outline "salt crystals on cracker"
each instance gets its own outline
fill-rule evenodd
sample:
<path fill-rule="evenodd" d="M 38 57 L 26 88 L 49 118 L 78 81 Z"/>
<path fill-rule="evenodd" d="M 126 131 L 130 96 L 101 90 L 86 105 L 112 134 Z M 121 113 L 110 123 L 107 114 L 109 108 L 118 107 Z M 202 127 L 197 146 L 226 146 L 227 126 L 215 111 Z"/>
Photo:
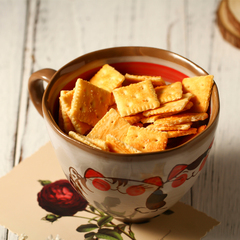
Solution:
<path fill-rule="evenodd" d="M 75 91 L 73 96 L 71 110 L 70 109 L 70 114 L 71 116 L 75 116 L 77 118 L 81 121 L 90 125 L 93 126 L 104 116 L 108 109 L 111 100 L 111 96 L 110 92 L 107 91 L 92 84 L 87 81 L 83 80 L 79 78 L 76 83 L 75 87 Z"/>
<path fill-rule="evenodd" d="M 153 86 L 151 80 L 146 80 L 139 83 L 133 84 L 113 90 L 113 94 L 117 105 L 118 110 L 121 116 L 122 117 L 136 114 L 147 110 L 156 108 L 160 106 L 160 104 Z"/>
<path fill-rule="evenodd" d="M 204 76 L 188 78 L 183 79 L 182 83 L 183 85 L 183 90 L 185 93 L 189 92 L 193 94 L 195 98 L 191 99 L 194 104 L 192 108 L 191 108 L 193 112 L 207 112 L 213 84 L 214 84 L 213 75 L 206 75 L 208 76 Z"/>
<path fill-rule="evenodd" d="M 204 131 L 207 128 L 208 110 L 212 87 L 214 83 L 212 75 L 186 78 L 181 82 L 177 82 L 168 84 L 159 76 L 147 76 L 133 75 L 129 73 L 123 75 L 110 65 L 106 64 L 88 81 L 80 78 L 76 81 L 74 90 L 62 90 L 59 99 L 59 127 L 72 138 L 89 146 L 103 151 L 112 152 L 120 154 L 133 154 L 145 152 L 163 151 L 173 146 L 171 142 L 189 135 L 194 136 Z M 183 143 L 182 139 L 179 143 Z"/>

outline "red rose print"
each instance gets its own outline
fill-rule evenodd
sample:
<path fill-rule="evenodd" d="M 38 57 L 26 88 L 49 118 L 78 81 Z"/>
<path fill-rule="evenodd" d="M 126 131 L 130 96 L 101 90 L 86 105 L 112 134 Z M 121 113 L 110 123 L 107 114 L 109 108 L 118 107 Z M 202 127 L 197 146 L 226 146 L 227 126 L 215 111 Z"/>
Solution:
<path fill-rule="evenodd" d="M 84 210 L 88 204 L 88 203 L 82 196 L 77 193 L 71 185 L 68 180 L 59 180 L 52 183 L 45 185 L 42 189 L 38 194 L 38 198 L 37 198 L 39 205 L 40 206 L 47 211 L 57 215 L 64 216 L 71 216 L 75 214 L 76 212 Z"/>

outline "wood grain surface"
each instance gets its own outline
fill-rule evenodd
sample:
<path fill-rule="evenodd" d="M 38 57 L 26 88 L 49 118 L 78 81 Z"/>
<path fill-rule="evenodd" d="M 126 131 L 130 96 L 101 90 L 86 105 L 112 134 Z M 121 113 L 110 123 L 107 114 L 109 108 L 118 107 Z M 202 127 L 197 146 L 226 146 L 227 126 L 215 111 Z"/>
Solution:
<path fill-rule="evenodd" d="M 147 46 L 167 49 L 184 56 L 196 63 L 213 75 L 219 89 L 221 105 L 220 121 L 213 148 L 203 171 L 196 183 L 188 193 L 183 197 L 182 201 L 216 219 L 222 223 L 205 236 L 205 240 L 235 240 L 240 239 L 240 126 L 239 110 L 240 82 L 240 49 L 235 48 L 223 39 L 216 23 L 216 11 L 220 1 L 214 0 L 98 0 L 0 0 L 0 44 L 1 48 L 0 61 L 0 106 L 1 114 L 0 137 L 0 177 L 6 174 L 21 161 L 32 154 L 47 142 L 49 138 L 43 120 L 29 99 L 27 85 L 31 73 L 42 68 L 52 68 L 57 70 L 68 62 L 83 54 L 100 49 L 117 46 Z M 0 240 L 14 240 L 18 237 L 3 227 L 0 227 Z"/>

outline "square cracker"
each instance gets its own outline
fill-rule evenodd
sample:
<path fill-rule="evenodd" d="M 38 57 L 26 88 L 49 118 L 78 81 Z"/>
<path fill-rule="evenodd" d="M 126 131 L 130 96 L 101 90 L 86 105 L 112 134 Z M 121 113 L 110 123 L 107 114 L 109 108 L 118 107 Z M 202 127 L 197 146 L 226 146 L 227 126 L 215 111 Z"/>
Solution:
<path fill-rule="evenodd" d="M 107 64 L 106 64 L 90 79 L 90 83 L 91 83 L 94 85 L 104 89 L 110 92 L 111 92 L 116 88 L 121 86 L 123 81 L 125 80 L 125 77 L 113 67 Z"/>
<path fill-rule="evenodd" d="M 89 133 L 87 136 L 91 138 L 98 138 L 104 140 L 106 140 L 106 135 L 108 134 L 112 134 L 112 135 L 120 140 L 123 140 L 127 134 L 128 129 L 131 125 L 119 115 L 119 114 L 115 109 L 111 108 L 104 116 L 94 127 Z"/>
<path fill-rule="evenodd" d="M 76 82 L 75 88 L 75 92 L 74 93 L 71 107 L 70 114 L 71 117 L 74 117 L 80 121 L 88 124 L 92 126 L 93 126 L 104 116 L 108 109 L 111 99 L 111 93 L 88 82 L 79 78 Z"/>
<path fill-rule="evenodd" d="M 174 138 L 188 135 L 197 134 L 197 128 L 191 128 L 187 130 L 177 131 L 170 131 L 166 132 L 168 133 L 168 138 Z"/>
<path fill-rule="evenodd" d="M 61 91 L 60 96 L 60 109 L 62 110 L 63 124 L 64 129 L 67 134 L 70 131 L 76 131 L 77 133 L 84 134 L 88 132 L 92 127 L 86 123 L 79 121 L 79 119 L 75 117 L 75 115 L 70 116 L 71 105 L 74 93 L 74 90 L 70 90 L 72 91 Z"/>
<path fill-rule="evenodd" d="M 154 130 L 138 127 L 134 126 L 130 126 L 128 130 L 127 135 L 124 141 L 124 142 L 143 152 L 147 152 L 160 151 L 165 150 L 166 146 L 167 146 L 168 136 L 167 132 L 156 131 Z"/>
<path fill-rule="evenodd" d="M 158 108 L 142 112 L 144 117 L 149 117 L 154 115 L 158 115 L 158 116 L 162 114 L 162 117 L 168 116 L 170 112 L 171 113 L 174 114 L 179 112 L 183 110 L 186 106 L 188 104 L 189 100 L 191 94 L 183 94 L 183 98 L 179 100 L 174 101 L 163 104 Z"/>
<path fill-rule="evenodd" d="M 207 112 L 209 104 L 212 89 L 213 83 L 214 85 L 213 75 L 208 75 L 206 76 L 201 76 L 183 79 L 182 83 L 183 87 L 183 91 L 186 93 L 189 92 L 193 94 L 194 96 L 191 101 L 193 102 L 193 107 L 191 108 L 193 112 Z"/>
<path fill-rule="evenodd" d="M 136 114 L 147 110 L 156 108 L 160 106 L 160 103 L 158 99 L 154 88 L 151 81 L 150 80 L 146 80 L 144 81 L 139 83 L 133 84 L 113 90 L 113 93 L 117 106 L 119 112 L 122 117 Z"/>
<path fill-rule="evenodd" d="M 125 76 L 125 80 L 130 83 L 136 83 L 147 80 L 151 80 L 151 81 L 154 87 L 155 86 L 161 86 L 166 85 L 165 81 L 163 80 L 161 76 L 154 76 L 138 75 L 134 75 L 126 73 Z"/>
<path fill-rule="evenodd" d="M 159 125 L 166 126 L 170 126 L 178 124 L 188 123 L 193 122 L 200 121 L 204 120 L 208 118 L 208 114 L 206 113 L 182 113 L 170 117 L 164 118 L 159 119 L 154 122 L 154 124 Z"/>
<path fill-rule="evenodd" d="M 67 133 L 70 131 L 75 131 L 75 129 L 68 115 L 68 111 L 69 111 L 71 107 L 71 103 L 73 95 L 73 90 L 69 91 L 63 90 L 60 92 L 59 103 L 59 125 L 62 130 L 66 133 Z"/>
<path fill-rule="evenodd" d="M 110 151 L 118 153 L 140 153 L 142 152 L 138 150 L 131 146 L 116 138 L 113 135 L 109 134 L 106 137 L 106 142 L 110 150 Z"/>
<path fill-rule="evenodd" d="M 157 87 L 155 89 L 156 92 L 159 100 L 161 104 L 177 100 L 182 98 L 182 92 L 183 94 L 182 87 L 182 83 L 180 82 L 176 82 L 168 85 Z"/>
<path fill-rule="evenodd" d="M 151 124 L 147 126 L 147 129 L 154 129 L 162 131 L 175 131 L 186 130 L 190 129 L 190 128 L 192 124 L 193 123 L 184 123 L 186 124 L 181 124 L 170 126 L 163 126 L 155 124 Z"/>
<path fill-rule="evenodd" d="M 87 138 L 83 135 L 77 133 L 73 131 L 70 131 L 68 134 L 68 135 L 76 140 L 85 144 L 94 148 L 96 148 L 100 150 L 102 150 L 100 147 L 88 140 L 88 138 Z"/>

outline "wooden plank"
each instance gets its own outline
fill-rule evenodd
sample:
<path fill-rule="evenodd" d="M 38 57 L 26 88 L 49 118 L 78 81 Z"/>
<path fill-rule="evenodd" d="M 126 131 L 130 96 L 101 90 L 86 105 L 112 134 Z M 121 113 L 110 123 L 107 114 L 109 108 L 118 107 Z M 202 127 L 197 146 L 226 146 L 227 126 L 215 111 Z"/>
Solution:
<path fill-rule="evenodd" d="M 1 120 L 0 135 L 2 136 L 0 142 L 0 177 L 8 173 L 13 167 L 16 154 L 16 142 L 18 132 L 19 106 L 19 100 L 21 95 L 23 58 L 24 54 L 24 49 L 26 5 L 24 0 L 14 1 L 2 0 L 0 10 L 0 35 L 2 36 L 0 39 L 1 50 L 0 61 L 0 72 L 1 86 L 0 91 L 1 113 Z M 12 240 L 17 239 L 16 235 L 11 233 L 1 226 L 0 229 L 0 239 L 3 240 L 8 239 Z"/>

